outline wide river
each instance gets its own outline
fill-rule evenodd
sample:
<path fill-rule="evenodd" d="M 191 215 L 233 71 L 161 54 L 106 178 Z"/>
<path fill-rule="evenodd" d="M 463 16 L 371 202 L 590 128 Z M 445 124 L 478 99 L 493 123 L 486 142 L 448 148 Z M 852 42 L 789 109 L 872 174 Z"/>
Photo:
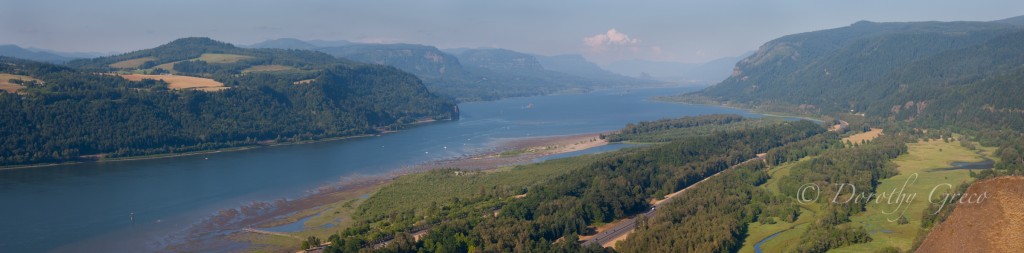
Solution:
<path fill-rule="evenodd" d="M 518 98 L 460 104 L 461 120 L 433 123 L 382 136 L 308 144 L 270 147 L 240 151 L 157 159 L 76 164 L 0 171 L 0 252 L 34 252 L 57 251 L 84 252 L 138 252 L 153 251 L 163 246 L 170 234 L 180 231 L 220 210 L 258 201 L 300 197 L 319 186 L 355 176 L 387 173 L 409 165 L 478 153 L 494 148 L 502 141 L 517 138 L 588 133 L 620 129 L 627 123 L 680 116 L 725 113 L 758 116 L 744 111 L 720 107 L 680 104 L 650 101 L 653 96 L 677 94 L 687 90 L 682 88 L 659 88 L 653 89 L 613 90 L 587 93 Z"/>

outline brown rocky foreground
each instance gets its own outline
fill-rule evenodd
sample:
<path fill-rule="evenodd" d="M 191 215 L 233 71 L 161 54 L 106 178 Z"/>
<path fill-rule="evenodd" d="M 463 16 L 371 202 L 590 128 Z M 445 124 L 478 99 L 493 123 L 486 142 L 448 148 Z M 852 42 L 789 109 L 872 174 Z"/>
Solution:
<path fill-rule="evenodd" d="M 975 204 L 967 203 L 958 204 L 956 208 L 947 220 L 934 228 L 916 252 L 1024 252 L 1024 177 L 1015 176 L 1013 177 L 1000 177 L 975 183 L 967 191 L 967 196 L 978 196 L 985 193 L 987 197 L 984 201 Z"/>

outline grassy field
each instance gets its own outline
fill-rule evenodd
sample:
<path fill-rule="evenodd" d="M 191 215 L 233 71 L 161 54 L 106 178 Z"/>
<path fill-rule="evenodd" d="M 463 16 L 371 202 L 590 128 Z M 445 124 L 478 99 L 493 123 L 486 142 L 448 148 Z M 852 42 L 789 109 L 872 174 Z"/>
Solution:
<path fill-rule="evenodd" d="M 797 164 L 805 162 L 813 158 L 811 157 L 804 157 L 797 161 L 785 163 L 772 168 L 768 171 L 770 178 L 765 184 L 760 186 L 776 193 L 780 192 L 778 184 L 780 178 L 784 177 L 790 174 L 791 168 Z"/>
<path fill-rule="evenodd" d="M 521 189 L 572 171 L 572 168 L 578 168 L 582 162 L 591 161 L 593 154 L 575 157 L 551 160 L 547 162 L 507 167 L 492 170 L 474 171 L 450 170 L 441 169 L 401 176 L 381 187 L 376 187 L 344 193 L 350 195 L 335 203 L 299 212 L 270 224 L 265 224 L 260 227 L 269 227 L 291 223 L 306 217 L 315 216 L 304 223 L 304 230 L 290 234 L 304 238 L 312 235 L 323 239 L 350 226 L 354 219 L 358 209 L 363 209 L 362 215 L 384 214 L 399 210 L 423 210 L 434 202 L 441 204 L 449 201 L 453 198 L 470 198 L 477 195 L 481 188 L 490 189 L 494 188 Z M 297 248 L 301 241 L 294 238 L 250 233 L 239 233 L 229 236 L 233 240 L 253 243 L 257 252 L 278 252 Z M 364 199 L 367 194 L 371 197 Z"/>
<path fill-rule="evenodd" d="M 520 190 L 532 185 L 538 184 L 546 180 L 569 172 L 588 161 L 592 161 L 594 154 L 554 160 L 541 163 L 522 165 L 487 171 L 464 171 L 438 170 L 402 176 L 370 197 L 361 207 L 366 215 L 385 214 L 399 210 L 425 210 L 432 202 L 441 203 L 449 202 L 452 198 L 470 198 L 478 195 L 481 189 L 487 190 L 496 189 Z"/>
<path fill-rule="evenodd" d="M 167 71 L 172 74 L 176 74 L 178 72 L 173 69 L 174 64 L 175 64 L 181 61 L 175 61 L 177 62 L 173 62 L 161 64 L 153 67 L 152 70 L 159 69 L 163 69 Z"/>
<path fill-rule="evenodd" d="M 816 220 L 816 214 L 819 207 L 818 204 L 811 203 L 800 206 L 802 211 L 800 217 L 792 223 L 777 220 L 777 224 L 761 224 L 758 222 L 750 223 L 748 227 L 748 235 L 744 242 L 743 247 L 737 252 L 754 252 L 755 245 L 762 240 L 776 233 L 781 232 L 775 237 L 761 245 L 762 252 L 790 252 L 795 249 L 796 243 L 802 235 L 806 232 L 808 225 Z"/>
<path fill-rule="evenodd" d="M 766 252 L 784 252 L 793 250 L 786 247 L 796 245 L 790 242 L 797 241 L 807 228 L 807 224 L 814 221 L 816 217 L 815 215 L 819 207 L 816 203 L 801 204 L 801 214 L 797 220 L 791 223 L 782 221 L 776 217 L 777 224 L 762 224 L 759 222 L 753 222 L 748 224 L 748 234 L 744 241 L 743 246 L 738 252 L 754 252 L 754 247 L 756 243 L 778 232 L 782 232 L 776 237 L 762 245 L 762 250 Z M 806 157 L 796 161 L 782 164 L 773 168 L 768 172 L 771 177 L 766 183 L 759 186 L 773 192 L 779 192 L 778 184 L 779 179 L 789 174 L 792 167 L 798 164 L 809 161 L 812 157 Z"/>
<path fill-rule="evenodd" d="M 960 146 L 958 142 L 946 142 L 939 140 L 908 144 L 908 153 L 893 160 L 898 167 L 899 175 L 882 180 L 876 191 L 881 201 L 867 204 L 867 210 L 851 218 L 853 226 L 863 226 L 871 235 L 874 240 L 868 243 L 853 245 L 832 250 L 831 252 L 872 252 L 888 246 L 895 246 L 905 250 L 911 246 L 919 230 L 922 214 L 928 206 L 928 195 L 936 185 L 947 183 L 955 186 L 970 179 L 968 170 L 935 170 L 951 167 L 950 163 L 955 161 L 974 162 L 983 160 L 983 155 L 994 153 L 994 148 L 980 147 L 978 151 L 972 151 Z M 748 227 L 748 235 L 740 252 L 754 252 L 754 244 L 780 231 L 785 231 L 761 246 L 765 252 L 785 252 L 792 251 L 795 244 L 807 229 L 807 223 L 815 221 L 815 214 L 820 207 L 814 203 L 800 205 L 803 211 L 798 220 L 792 223 L 780 222 L 773 224 L 750 223 Z M 778 179 L 790 173 L 790 169 L 798 163 L 804 162 L 811 158 L 804 158 L 799 161 L 783 164 L 768 171 L 771 177 L 762 187 L 774 192 L 778 192 Z M 897 204 L 887 204 L 892 191 L 902 188 L 905 182 L 913 177 L 917 178 L 904 189 L 903 194 L 917 194 L 909 205 L 904 205 L 895 212 Z M 904 210 L 910 224 L 899 225 L 896 221 Z M 866 133 L 860 133 L 858 138 L 867 138 Z"/>
<path fill-rule="evenodd" d="M 871 128 L 871 130 L 867 132 L 858 133 L 842 139 L 842 142 L 845 143 L 848 141 L 852 143 L 860 143 L 866 140 L 871 140 L 877 137 L 883 133 L 883 129 L 877 128 Z"/>
<path fill-rule="evenodd" d="M 19 84 L 11 83 L 10 82 L 11 79 L 15 79 L 23 81 L 34 81 L 42 83 L 42 81 L 29 76 L 8 74 L 4 73 L 0 73 L 0 90 L 2 90 L 10 93 L 14 93 L 25 87 Z"/>
<path fill-rule="evenodd" d="M 146 62 L 156 60 L 156 57 L 143 57 L 139 58 L 121 61 L 108 65 L 113 68 L 128 69 L 133 69 L 137 68 Z"/>
<path fill-rule="evenodd" d="M 127 75 L 121 75 L 123 78 L 134 81 L 139 81 L 145 79 L 151 79 L 162 80 L 168 83 L 168 89 L 193 89 L 206 91 L 210 92 L 223 90 L 229 88 L 224 86 L 224 84 L 208 78 L 193 77 L 189 76 L 167 75 L 154 75 L 132 74 Z"/>
<path fill-rule="evenodd" d="M 259 72 L 265 72 L 284 71 L 297 70 L 294 68 L 289 66 L 279 65 L 257 65 L 245 69 L 241 71 L 242 73 Z"/>
<path fill-rule="evenodd" d="M 243 60 L 255 58 L 250 56 L 231 54 L 224 54 L 206 53 L 197 58 L 187 60 L 192 61 L 196 60 L 203 61 L 212 64 L 234 63 Z M 146 58 L 141 58 L 123 61 L 116 63 L 110 65 L 114 67 L 119 64 L 120 68 L 136 68 L 143 63 L 150 60 L 156 59 L 152 57 L 144 57 Z M 165 63 L 154 66 L 149 70 L 162 69 L 166 70 L 172 74 L 178 74 L 174 69 L 174 64 L 182 61 L 176 61 L 174 62 Z M 263 66 L 280 66 L 278 67 L 270 67 L 273 68 L 277 68 L 282 67 L 291 68 L 286 66 L 274 65 L 259 65 L 252 68 Z M 253 70 L 256 71 L 276 71 L 274 70 Z"/>
<path fill-rule="evenodd" d="M 873 242 L 853 245 L 836 249 L 832 252 L 871 252 L 889 246 L 895 246 L 905 250 L 909 249 L 918 233 L 924 212 L 929 203 L 928 196 L 937 185 L 948 184 L 955 185 L 971 180 L 968 170 L 934 170 L 951 167 L 950 163 L 957 161 L 971 162 L 982 161 L 983 156 L 960 146 L 958 142 L 946 142 L 939 140 L 908 144 L 908 153 L 893 160 L 898 167 L 899 175 L 882 180 L 876 191 L 879 195 L 878 201 L 872 201 L 866 206 L 866 211 L 852 217 L 852 224 L 864 227 L 871 235 Z M 891 196 L 894 191 L 899 195 L 902 188 L 904 194 L 916 194 L 910 204 L 899 207 L 894 199 L 890 205 L 888 196 L 881 196 L 884 193 Z M 900 225 L 896 221 L 902 212 L 910 223 Z M 982 154 L 991 154 L 995 148 L 980 148 Z"/>
<path fill-rule="evenodd" d="M 192 60 L 199 60 L 204 61 L 211 64 L 224 63 L 232 63 L 244 60 L 254 58 L 250 56 L 231 54 L 225 54 L 207 53 L 203 53 L 200 57 Z"/>

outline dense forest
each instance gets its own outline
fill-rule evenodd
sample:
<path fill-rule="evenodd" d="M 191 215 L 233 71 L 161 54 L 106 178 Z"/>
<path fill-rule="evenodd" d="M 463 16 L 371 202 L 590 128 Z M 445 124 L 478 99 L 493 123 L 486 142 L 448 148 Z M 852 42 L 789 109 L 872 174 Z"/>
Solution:
<path fill-rule="evenodd" d="M 785 221 L 792 222 L 801 214 L 792 199 L 756 186 L 764 183 L 769 177 L 766 167 L 798 160 L 803 157 L 831 152 L 841 152 L 843 146 L 834 132 L 826 132 L 769 150 L 765 162 L 743 164 L 710 179 L 659 209 L 663 210 L 652 217 L 640 221 L 636 232 L 620 244 L 619 250 L 625 252 L 667 252 L 674 251 L 697 252 L 735 252 L 741 247 L 746 234 L 747 224 L 751 222 L 772 222 L 773 217 L 778 217 Z"/>
<path fill-rule="evenodd" d="M 852 132 L 866 131 L 872 127 L 884 127 L 885 135 L 872 141 L 860 143 L 840 143 L 835 133 L 818 135 L 771 150 L 765 157 L 766 166 L 777 166 L 806 157 L 811 157 L 789 165 L 785 175 L 774 179 L 779 192 L 766 191 L 761 185 L 768 176 L 754 165 L 738 168 L 695 189 L 696 194 L 687 194 L 672 202 L 654 217 L 647 219 L 634 236 L 620 244 L 619 250 L 629 252 L 677 250 L 705 252 L 737 251 L 743 246 L 747 225 L 753 222 L 774 223 L 773 217 L 790 223 L 803 212 L 791 205 L 802 187 L 809 183 L 822 186 L 821 195 L 832 196 L 839 190 L 837 183 L 851 184 L 862 192 L 874 192 L 880 180 L 896 175 L 897 171 L 891 160 L 907 152 L 907 143 L 923 140 L 959 141 L 961 146 L 974 151 L 976 142 L 989 147 L 998 147 L 993 155 L 999 158 L 994 168 L 970 173 L 975 179 L 1024 174 L 1024 133 L 1023 103 L 1007 95 L 1024 93 L 1024 46 L 1024 32 L 1020 27 L 999 22 L 949 22 L 877 23 L 862 21 L 847 27 L 785 36 L 767 43 L 754 55 L 738 63 L 732 76 L 718 84 L 700 91 L 670 98 L 679 101 L 730 105 L 768 111 L 820 116 L 830 122 L 834 119 L 848 120 Z M 862 224 L 851 223 L 851 217 L 866 210 L 865 203 L 852 202 L 842 205 L 821 205 L 800 237 L 786 241 L 795 252 L 821 252 L 874 240 Z M 937 215 L 924 215 L 914 247 L 918 246 L 929 230 L 951 213 L 950 208 Z M 900 252 L 899 248 L 890 245 L 881 252 Z M 850 198 L 850 193 L 840 193 L 838 199 Z M 957 188 L 964 190 L 969 183 L 964 183 Z M 900 217 L 900 225 L 907 222 L 905 217 Z"/>
<path fill-rule="evenodd" d="M 692 134 L 670 141 L 583 158 L 556 170 L 565 172 L 521 189 L 495 185 L 480 188 L 479 193 L 440 201 L 432 199 L 429 204 L 413 205 L 406 203 L 394 205 L 394 194 L 374 195 L 359 207 L 354 225 L 327 239 L 333 243 L 324 252 L 353 252 L 360 248 L 373 248 L 385 252 L 510 252 L 611 252 L 596 245 L 582 246 L 577 239 L 580 235 L 592 233 L 588 226 L 612 221 L 649 210 L 650 200 L 687 187 L 703 179 L 772 149 L 820 135 L 826 131 L 823 127 L 810 121 L 779 121 L 742 119 L 730 114 L 676 119 L 661 131 L 712 126 L 720 126 L 718 131 L 697 130 L 698 134 Z M 432 177 L 436 181 L 445 181 L 444 177 L 459 170 L 443 170 L 407 177 L 413 180 L 426 180 L 419 177 Z M 410 234 L 429 228 L 430 232 L 418 240 L 413 240 Z M 735 124 L 749 122 L 763 123 L 741 128 L 731 128 Z M 665 125 L 666 121 L 637 124 L 646 126 Z M 407 184 L 400 178 L 397 187 Z M 622 140 L 644 137 L 634 136 Z M 542 164 L 561 162 L 554 160 Z M 661 134 L 653 130 L 649 134 Z"/>
<path fill-rule="evenodd" d="M 1024 37 L 1024 31 L 1018 26 L 995 22 L 936 22 L 880 23 L 863 21 L 845 27 L 785 36 L 764 44 L 758 52 L 738 63 L 734 75 L 718 84 L 677 99 L 695 102 L 723 103 L 772 111 L 816 115 L 831 115 L 844 112 L 862 114 L 874 119 L 907 122 L 929 128 L 960 126 L 975 129 L 995 129 L 1010 128 L 1016 131 L 1024 131 L 1024 118 L 1020 116 L 1024 103 L 1004 95 L 1024 93 L 1024 47 L 1019 43 Z"/>
<path fill-rule="evenodd" d="M 851 122 L 851 129 L 865 129 L 871 126 L 884 127 L 887 132 L 934 138 L 950 138 L 952 133 L 958 133 L 983 145 L 998 147 L 996 168 L 979 173 L 981 178 L 1003 175 L 1019 175 L 1024 165 L 1024 116 L 1024 102 L 1009 94 L 1024 94 L 1024 43 L 1024 29 L 1020 24 L 1021 16 L 992 22 L 927 22 L 881 23 L 862 21 L 845 27 L 785 36 L 766 43 L 753 55 L 737 63 L 734 75 L 718 84 L 697 92 L 674 97 L 669 99 L 703 103 L 720 103 L 762 110 L 840 118 Z"/>
<path fill-rule="evenodd" d="M 453 101 L 429 93 L 416 77 L 390 67 L 343 61 L 322 53 L 307 51 L 270 49 L 243 49 L 204 38 L 186 38 L 156 48 L 109 57 L 74 61 L 69 64 L 75 68 L 1 57 L 0 72 L 33 77 L 42 82 L 27 85 L 16 93 L 0 92 L 0 147 L 0 165 L 6 165 L 184 152 L 286 141 L 297 141 L 378 133 L 380 129 L 395 128 L 424 119 L 449 119 L 459 117 Z M 130 81 L 111 73 L 146 73 L 159 70 L 174 71 L 179 75 L 205 77 L 223 83 L 228 89 L 214 92 L 184 89 L 168 89 L 168 82 L 149 79 Z M 200 60 L 208 54 L 228 55 L 241 60 L 233 62 L 211 63 Z M 285 66 L 284 71 L 242 71 L 251 67 L 270 65 Z M 146 59 L 130 69 L 112 67 L 119 62 L 135 59 Z M 172 62 L 170 69 L 154 68 Z"/>

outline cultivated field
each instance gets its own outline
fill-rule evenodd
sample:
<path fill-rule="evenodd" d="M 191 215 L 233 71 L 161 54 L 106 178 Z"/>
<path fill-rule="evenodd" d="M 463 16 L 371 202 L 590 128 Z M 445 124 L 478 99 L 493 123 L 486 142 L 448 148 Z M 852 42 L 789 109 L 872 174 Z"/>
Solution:
<path fill-rule="evenodd" d="M 156 60 L 156 57 L 142 57 L 144 58 L 139 58 L 127 60 L 122 61 L 111 64 L 108 66 L 115 68 L 128 69 L 132 69 L 137 68 L 146 62 Z"/>
<path fill-rule="evenodd" d="M 153 70 L 158 69 L 163 69 L 173 74 L 174 74 L 178 73 L 173 69 L 174 64 L 175 64 L 181 61 L 178 61 L 174 62 L 166 63 L 155 66 L 152 68 Z"/>
<path fill-rule="evenodd" d="M 200 57 L 189 60 L 197 60 L 204 61 L 211 64 L 234 63 L 239 61 L 254 58 L 250 56 L 231 54 L 204 53 Z M 144 57 L 142 58 L 133 59 L 117 62 L 109 65 L 110 67 L 124 69 L 136 69 L 146 62 L 156 60 L 158 59 L 154 57 Z M 182 61 L 176 61 L 174 62 L 170 62 L 157 65 L 151 68 L 152 70 L 159 69 L 163 69 L 168 71 L 173 74 L 177 73 L 173 68 L 175 64 Z M 279 65 L 265 65 L 268 66 L 281 66 Z M 261 70 L 264 71 L 275 71 L 273 70 Z"/>
<path fill-rule="evenodd" d="M 34 81 L 42 83 L 43 82 L 32 77 L 20 75 L 16 75 L 3 73 L 0 73 L 0 90 L 2 90 L 10 93 L 14 93 L 21 89 L 25 87 L 25 86 L 13 83 L 9 83 L 11 79 L 15 79 L 23 81 Z"/>
<path fill-rule="evenodd" d="M 189 76 L 169 75 L 154 75 L 132 74 L 127 75 L 121 75 L 123 78 L 134 81 L 139 81 L 145 79 L 163 80 L 168 83 L 168 88 L 181 90 L 186 89 L 193 89 L 211 92 L 212 91 L 219 91 L 229 88 L 224 86 L 224 84 L 208 78 L 193 77 Z"/>
<path fill-rule="evenodd" d="M 282 71 L 297 70 L 294 68 L 289 66 L 279 65 L 256 65 L 242 70 L 242 73 L 259 72 L 265 72 Z"/>
<path fill-rule="evenodd" d="M 861 143 L 861 141 L 867 140 L 869 141 L 881 135 L 884 129 L 876 128 L 871 128 L 871 130 L 867 132 L 860 133 L 852 135 L 843 139 L 843 142 L 849 141 L 852 143 Z"/>
<path fill-rule="evenodd" d="M 917 252 L 1020 252 L 1024 247 L 1024 212 L 1024 177 L 1016 176 L 1014 177 L 1000 177 L 975 183 L 967 191 L 968 196 L 979 196 L 983 193 L 988 197 L 979 203 L 960 203 L 947 220 L 937 226 L 927 237 Z"/>
<path fill-rule="evenodd" d="M 231 54 L 223 54 L 207 53 L 203 53 L 200 57 L 192 60 L 199 60 L 204 61 L 211 64 L 224 63 L 233 63 L 239 61 L 254 58 L 250 56 Z"/>

